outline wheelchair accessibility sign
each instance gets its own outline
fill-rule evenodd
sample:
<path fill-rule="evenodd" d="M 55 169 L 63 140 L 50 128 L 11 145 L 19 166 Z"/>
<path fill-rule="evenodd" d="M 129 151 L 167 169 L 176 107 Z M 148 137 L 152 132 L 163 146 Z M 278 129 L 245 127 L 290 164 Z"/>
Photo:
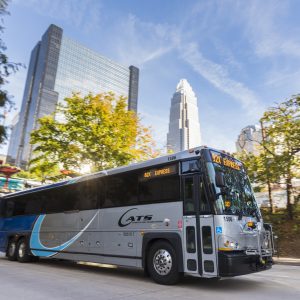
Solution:
<path fill-rule="evenodd" d="M 217 226 L 216 229 L 216 234 L 222 234 L 222 227 L 221 226 Z"/>

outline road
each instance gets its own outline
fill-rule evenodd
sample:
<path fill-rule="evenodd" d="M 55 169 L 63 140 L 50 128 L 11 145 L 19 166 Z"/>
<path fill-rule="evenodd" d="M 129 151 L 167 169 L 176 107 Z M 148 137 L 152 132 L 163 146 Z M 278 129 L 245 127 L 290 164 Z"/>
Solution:
<path fill-rule="evenodd" d="M 239 299 L 252 299 L 256 300 L 279 299 L 300 299 L 300 266 L 276 265 L 270 270 L 264 272 L 217 281 L 194 278 L 186 278 L 179 284 L 175 286 L 164 286 L 153 283 L 150 278 L 144 277 L 142 271 L 125 269 L 101 268 L 96 266 L 82 265 L 64 261 L 44 260 L 35 263 L 23 264 L 16 262 L 10 262 L 1 255 L 0 260 L 0 300 L 24 299 L 32 300 L 41 299 L 46 300 L 75 299 L 124 299 L 137 300 L 158 299 L 162 300 L 167 299 L 175 300 L 180 299 L 226 299 L 230 300 Z"/>

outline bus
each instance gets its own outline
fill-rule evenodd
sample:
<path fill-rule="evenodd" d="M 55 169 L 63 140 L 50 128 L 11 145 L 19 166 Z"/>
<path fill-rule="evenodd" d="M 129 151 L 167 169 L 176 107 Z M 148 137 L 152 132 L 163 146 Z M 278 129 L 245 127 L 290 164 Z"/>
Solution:
<path fill-rule="evenodd" d="M 9 178 L 7 183 L 7 179 L 4 177 L 0 177 L 0 193 L 10 193 L 23 190 L 25 188 L 24 185 L 24 180 L 17 178 Z"/>
<path fill-rule="evenodd" d="M 270 269 L 272 265 L 272 227 L 264 223 L 243 164 L 225 153 L 208 147 L 198 147 L 193 149 L 157 158 L 144 162 L 107 170 L 4 196 L 0 202 L 0 249 L 11 261 L 27 262 L 42 258 L 53 258 L 67 260 L 92 262 L 122 266 L 141 268 L 156 282 L 162 284 L 174 284 L 184 275 L 208 278 L 217 278 L 241 275 Z"/>
<path fill-rule="evenodd" d="M 26 189 L 40 186 L 42 185 L 40 181 L 30 179 L 20 178 L 9 178 L 7 183 L 7 179 L 3 177 L 0 177 L 0 196 L 2 196 L 9 193 L 12 193 L 25 190 Z"/>

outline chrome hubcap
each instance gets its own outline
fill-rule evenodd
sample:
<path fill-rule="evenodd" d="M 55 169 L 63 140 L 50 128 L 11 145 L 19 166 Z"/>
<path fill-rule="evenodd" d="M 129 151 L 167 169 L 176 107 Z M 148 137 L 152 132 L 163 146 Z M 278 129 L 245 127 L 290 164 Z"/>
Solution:
<path fill-rule="evenodd" d="M 14 243 L 10 243 L 9 250 L 9 256 L 12 256 L 10 257 L 14 256 L 16 247 L 16 244 Z"/>
<path fill-rule="evenodd" d="M 153 265 L 156 271 L 159 275 L 166 275 L 171 271 L 172 265 L 172 259 L 171 255 L 167 250 L 163 249 L 159 249 L 155 254 L 153 258 Z"/>
<path fill-rule="evenodd" d="M 21 243 L 18 250 L 19 257 L 24 257 L 26 249 L 26 247 L 25 243 Z"/>

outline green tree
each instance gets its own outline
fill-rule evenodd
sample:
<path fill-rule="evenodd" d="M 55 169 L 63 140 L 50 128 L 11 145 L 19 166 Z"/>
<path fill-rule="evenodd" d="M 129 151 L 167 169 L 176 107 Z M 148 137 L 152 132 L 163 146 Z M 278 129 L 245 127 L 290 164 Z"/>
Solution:
<path fill-rule="evenodd" d="M 261 119 L 261 123 L 263 124 L 263 132 L 264 138 L 261 145 L 267 156 L 271 158 L 271 162 L 269 166 L 267 166 L 271 171 L 275 172 L 280 179 L 284 181 L 287 197 L 287 208 L 288 216 L 291 220 L 293 217 L 292 198 L 293 185 L 292 187 L 292 178 L 297 176 L 297 171 L 299 171 L 300 165 L 300 161 L 299 157 L 300 151 L 300 95 L 296 95 L 290 99 L 273 107 L 266 111 Z M 268 168 L 266 172 L 270 172 Z"/>
<path fill-rule="evenodd" d="M 300 162 L 300 96 L 296 95 L 290 99 L 271 108 L 266 111 L 260 121 L 262 129 L 262 141 L 256 141 L 259 145 L 259 155 L 244 152 L 235 155 L 243 161 L 247 168 L 252 181 L 260 185 L 266 185 L 268 189 L 270 204 L 270 211 L 273 212 L 272 189 L 272 184 L 279 184 L 284 182 L 287 195 L 287 204 L 288 218 L 293 219 L 292 196 L 293 187 L 292 184 L 292 178 L 299 176 Z"/>
<path fill-rule="evenodd" d="M 267 187 L 271 214 L 274 210 L 273 204 L 272 189 L 272 184 L 277 183 L 279 180 L 280 175 L 279 174 L 275 167 L 274 160 L 272 156 L 268 153 L 260 146 L 260 154 L 256 155 L 252 153 L 248 153 L 244 151 L 241 153 L 236 153 L 235 157 L 241 160 L 244 164 L 247 170 L 250 180 L 255 184 L 254 189 L 257 192 L 262 190 L 266 185 Z"/>
<path fill-rule="evenodd" d="M 39 164 L 47 164 L 60 165 L 63 169 L 79 171 L 82 165 L 90 165 L 93 172 L 97 171 L 151 158 L 158 154 L 154 148 L 155 146 L 149 129 L 140 124 L 140 120 L 134 112 L 127 110 L 126 98 L 121 96 L 117 99 L 113 93 L 104 93 L 95 95 L 90 94 L 83 97 L 79 94 L 73 94 L 73 96 L 65 99 L 65 104 L 57 108 L 56 115 L 45 116 L 38 121 L 40 125 L 38 130 L 32 132 L 31 137 L 31 142 L 34 146 L 34 154 L 35 158 L 30 162 L 31 169 Z"/>
<path fill-rule="evenodd" d="M 7 128 L 4 123 L 5 119 L 5 115 L 7 111 L 8 111 L 12 108 L 13 104 L 11 97 L 8 93 L 4 88 L 4 85 L 8 82 L 7 79 L 11 74 L 16 72 L 20 68 L 21 64 L 10 62 L 5 52 L 6 51 L 6 47 L 2 39 L 2 35 L 4 30 L 3 23 L 3 16 L 7 15 L 8 13 L 7 9 L 8 1 L 4 0 L 0 0 L 0 124 L 0 145 L 7 139 Z"/>
<path fill-rule="evenodd" d="M 63 178 L 64 177 L 60 172 L 58 164 L 55 162 L 49 161 L 46 157 L 44 160 L 42 156 L 37 156 L 36 159 L 32 160 L 29 170 L 30 175 L 31 174 L 32 178 L 35 178 L 45 184 L 46 180 L 57 181 Z"/>

